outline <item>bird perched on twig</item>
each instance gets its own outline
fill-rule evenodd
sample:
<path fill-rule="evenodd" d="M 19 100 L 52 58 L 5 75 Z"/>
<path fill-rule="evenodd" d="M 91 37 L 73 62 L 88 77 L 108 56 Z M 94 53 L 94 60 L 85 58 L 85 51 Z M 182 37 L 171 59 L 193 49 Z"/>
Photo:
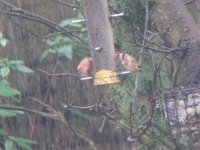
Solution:
<path fill-rule="evenodd" d="M 126 53 L 124 53 L 116 52 L 116 57 L 120 60 L 122 64 L 125 68 L 126 69 L 135 73 L 140 73 L 140 70 L 141 72 L 140 66 L 136 59 L 132 56 Z"/>
<path fill-rule="evenodd" d="M 77 68 L 77 75 L 80 77 L 88 77 L 90 75 L 92 67 L 92 58 L 90 57 L 86 57 L 82 59 L 79 64 Z"/>

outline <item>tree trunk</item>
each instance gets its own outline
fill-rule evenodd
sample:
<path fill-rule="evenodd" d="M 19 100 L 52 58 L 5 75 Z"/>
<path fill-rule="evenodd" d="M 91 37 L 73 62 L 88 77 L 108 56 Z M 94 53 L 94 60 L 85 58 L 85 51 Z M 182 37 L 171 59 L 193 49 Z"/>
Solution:
<path fill-rule="evenodd" d="M 113 36 L 111 24 L 109 18 L 109 12 L 108 7 L 107 0 L 96 0 L 98 1 L 90 0 L 84 0 L 84 6 L 85 14 L 87 21 L 87 26 L 89 38 L 90 50 L 93 61 L 94 73 L 103 69 L 110 70 L 115 70 L 114 53 L 114 49 Z M 96 50 L 94 49 L 100 46 L 100 50 Z"/>

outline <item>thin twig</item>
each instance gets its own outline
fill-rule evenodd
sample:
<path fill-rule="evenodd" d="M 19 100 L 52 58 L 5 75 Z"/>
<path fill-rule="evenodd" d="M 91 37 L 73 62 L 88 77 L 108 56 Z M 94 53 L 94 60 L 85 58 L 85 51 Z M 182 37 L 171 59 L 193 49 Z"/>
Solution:
<path fill-rule="evenodd" d="M 184 3 L 184 5 L 190 4 L 191 3 L 197 0 L 191 0 L 189 1 Z"/>
<path fill-rule="evenodd" d="M 52 0 L 55 2 L 69 7 L 74 8 L 80 8 L 80 6 L 74 5 L 70 3 L 65 2 L 60 0 Z"/>
<path fill-rule="evenodd" d="M 82 109 L 90 109 L 98 107 L 98 104 L 91 105 L 89 106 L 84 106 L 86 107 L 82 106 L 77 106 L 66 104 L 68 105 L 64 104 L 63 103 L 64 107 L 65 108 L 69 108 Z"/>
<path fill-rule="evenodd" d="M 63 35 L 67 32 L 64 31 L 62 32 L 58 32 L 50 33 L 46 35 L 43 36 L 44 39 L 46 39 L 53 36 L 58 35 Z M 72 30 L 68 31 L 68 33 L 85 33 L 88 31 L 75 30 Z"/>
<path fill-rule="evenodd" d="M 105 115 L 102 123 L 102 124 L 99 129 L 100 134 L 102 131 L 103 133 L 103 129 L 105 125 L 107 118 Z"/>
<path fill-rule="evenodd" d="M 49 76 L 66 76 L 79 77 L 75 74 L 67 73 L 50 73 L 44 70 L 37 68 L 35 70 L 41 73 L 45 74 Z"/>
<path fill-rule="evenodd" d="M 57 111 L 49 105 L 44 103 L 44 102 L 41 101 L 36 98 L 32 97 L 29 97 L 30 99 L 35 101 L 43 105 L 44 106 L 45 106 L 50 109 L 53 113 L 57 113 Z"/>
<path fill-rule="evenodd" d="M 75 134 L 80 138 L 85 141 L 90 145 L 93 150 L 97 150 L 96 146 L 94 142 L 95 141 L 93 141 L 86 135 L 81 131 L 79 131 L 81 130 L 73 125 L 69 124 L 68 125 L 68 126 L 74 134 Z"/>
<path fill-rule="evenodd" d="M 73 128 L 70 124 L 69 125 L 66 121 L 63 115 L 60 115 L 62 114 L 58 112 L 55 114 L 47 113 L 34 110 L 23 107 L 18 106 L 6 105 L 0 105 L 0 109 L 12 110 L 21 111 L 44 117 L 50 118 L 54 120 L 57 120 L 61 122 L 66 126 L 64 127 L 69 127 L 74 133 L 82 139 L 89 143 L 89 145 L 94 149 L 92 150 L 97 150 L 97 149 L 94 142 L 89 138 L 87 136 L 83 135 L 83 133 L 77 129 L 73 129 L 75 128 L 73 125 Z"/>
<path fill-rule="evenodd" d="M 157 124 L 153 122 L 152 123 L 153 128 L 154 127 L 159 131 L 170 141 L 175 145 L 177 149 L 181 149 L 180 146 L 180 145 L 177 140 L 173 137 L 172 136 L 170 133 L 162 129 L 164 128 L 161 127 Z"/>
<path fill-rule="evenodd" d="M 53 77 L 54 76 L 50 76 L 48 88 L 44 99 L 44 102 L 47 103 L 50 91 L 52 85 Z M 58 56 L 57 54 L 56 63 L 53 69 L 53 73 L 55 73 L 59 62 L 60 57 L 60 53 Z"/>
<path fill-rule="evenodd" d="M 7 105 L 0 105 L 0 109 L 13 110 L 17 111 L 21 111 L 29 113 L 36 115 L 38 115 L 44 117 L 50 118 L 54 120 L 58 120 L 63 121 L 63 117 L 61 117 L 58 113 L 54 114 L 56 113 L 50 114 L 52 113 L 47 113 L 39 111 L 38 111 L 31 109 L 19 106 Z"/>

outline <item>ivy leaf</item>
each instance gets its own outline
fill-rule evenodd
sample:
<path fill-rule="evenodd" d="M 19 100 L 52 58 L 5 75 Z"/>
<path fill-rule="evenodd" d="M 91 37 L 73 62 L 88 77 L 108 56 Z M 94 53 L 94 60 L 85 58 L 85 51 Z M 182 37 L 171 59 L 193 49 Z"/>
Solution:
<path fill-rule="evenodd" d="M 69 46 L 64 46 L 57 49 L 57 52 L 64 55 L 65 56 L 69 59 L 72 60 L 72 47 L 68 45 Z"/>
<path fill-rule="evenodd" d="M 0 71 L 1 75 L 3 78 L 8 76 L 10 72 L 10 68 L 7 66 L 3 66 L 5 67 L 2 67 Z"/>
<path fill-rule="evenodd" d="M 1 81 L 0 84 L 0 96 L 8 97 L 15 96 L 21 94 L 20 92 L 15 89 L 11 88 L 9 84 L 5 81 Z"/>

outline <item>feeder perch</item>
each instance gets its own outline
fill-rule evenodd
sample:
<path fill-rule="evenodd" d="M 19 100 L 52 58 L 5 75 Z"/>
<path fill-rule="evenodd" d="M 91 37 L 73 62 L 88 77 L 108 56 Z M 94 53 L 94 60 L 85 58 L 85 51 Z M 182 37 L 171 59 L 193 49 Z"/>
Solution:
<path fill-rule="evenodd" d="M 117 79 L 124 77 L 125 77 L 133 72 L 129 71 L 124 71 L 122 72 L 117 73 Z M 89 80 L 91 80 L 93 79 L 93 77 L 84 77 L 79 79 L 82 81 Z M 116 72 L 114 72 L 110 71 L 115 74 L 112 74 L 111 78 L 116 77 Z M 108 78 L 107 76 L 106 78 Z M 104 72 L 103 71 L 103 73 L 104 73 Z M 110 77 L 109 76 L 109 78 L 110 78 Z"/>
<path fill-rule="evenodd" d="M 75 20 L 71 22 L 73 23 L 79 23 L 86 22 L 86 19 L 79 19 L 81 20 Z"/>
<path fill-rule="evenodd" d="M 120 17 L 124 16 L 124 13 L 120 13 L 118 14 L 113 14 L 108 17 L 110 18 Z"/>
<path fill-rule="evenodd" d="M 190 85 L 185 87 L 181 87 L 169 89 L 162 92 L 162 96 L 164 99 L 165 112 L 165 116 L 169 126 L 170 132 L 174 135 L 178 136 L 185 135 L 189 135 L 193 137 L 195 137 L 200 134 L 200 83 L 192 85 Z"/>
<path fill-rule="evenodd" d="M 84 77 L 79 79 L 82 81 L 87 80 L 92 80 L 94 78 L 90 77 Z"/>

